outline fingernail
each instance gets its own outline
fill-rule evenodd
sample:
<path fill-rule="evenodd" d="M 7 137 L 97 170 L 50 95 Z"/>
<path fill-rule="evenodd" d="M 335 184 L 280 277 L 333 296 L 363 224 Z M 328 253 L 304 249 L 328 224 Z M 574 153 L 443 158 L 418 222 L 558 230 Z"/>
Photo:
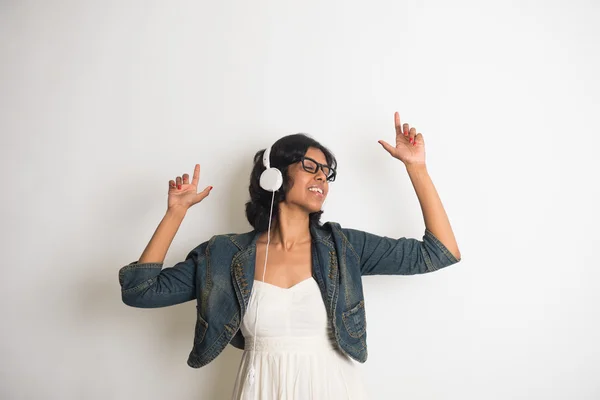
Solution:
<path fill-rule="evenodd" d="M 212 190 L 213 189 L 213 185 L 212 187 L 211 185 L 209 190 Z"/>
<path fill-rule="evenodd" d="M 413 139 L 411 138 L 409 139 L 411 143 L 413 143 Z"/>
<path fill-rule="evenodd" d="M 180 189 L 181 189 L 181 185 L 177 185 L 177 188 Z"/>

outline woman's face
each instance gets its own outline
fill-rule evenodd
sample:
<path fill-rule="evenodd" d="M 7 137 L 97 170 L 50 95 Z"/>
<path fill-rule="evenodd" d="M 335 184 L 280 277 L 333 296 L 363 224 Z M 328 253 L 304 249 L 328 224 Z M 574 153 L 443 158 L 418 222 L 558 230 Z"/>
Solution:
<path fill-rule="evenodd" d="M 323 171 L 319 168 L 317 174 L 309 172 L 304 169 L 301 161 L 289 166 L 288 173 L 292 182 L 292 186 L 287 193 L 285 202 L 291 205 L 295 205 L 305 209 L 307 213 L 319 212 L 328 193 L 328 186 L 329 184 Z M 322 164 L 327 165 L 327 161 L 325 155 L 321 150 L 310 147 L 304 156 L 314 160 Z"/>

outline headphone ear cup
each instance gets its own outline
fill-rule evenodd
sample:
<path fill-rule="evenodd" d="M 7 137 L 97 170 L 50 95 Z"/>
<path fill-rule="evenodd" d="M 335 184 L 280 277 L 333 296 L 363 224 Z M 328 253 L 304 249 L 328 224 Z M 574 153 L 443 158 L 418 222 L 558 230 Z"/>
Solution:
<path fill-rule="evenodd" d="M 262 172 L 260 179 L 260 186 L 265 190 L 272 192 L 276 191 L 281 188 L 283 181 L 282 175 L 280 171 L 276 168 L 269 168 Z"/>

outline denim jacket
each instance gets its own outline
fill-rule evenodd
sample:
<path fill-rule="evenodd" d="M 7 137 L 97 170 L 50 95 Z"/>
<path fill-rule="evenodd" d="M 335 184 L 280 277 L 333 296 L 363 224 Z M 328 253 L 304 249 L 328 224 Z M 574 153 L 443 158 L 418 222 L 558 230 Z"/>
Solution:
<path fill-rule="evenodd" d="M 163 263 L 144 263 L 132 262 L 118 270 L 123 303 L 133 307 L 147 308 L 164 307 L 196 299 L 197 311 L 193 346 L 187 362 L 190 367 L 199 368 L 209 363 L 221 353 L 228 343 L 239 349 L 244 349 L 244 339 L 239 328 L 247 309 L 255 275 L 256 242 L 260 233 L 256 230 L 245 233 L 217 235 L 190 251 L 185 260 L 163 269 Z M 344 354 L 363 364 L 367 358 L 366 316 L 361 275 L 408 275 L 432 272 L 460 261 L 426 228 L 422 241 L 411 238 L 392 239 L 357 230 L 344 228 L 334 221 L 310 227 L 312 239 L 312 275 L 318 284 L 337 345 Z"/>

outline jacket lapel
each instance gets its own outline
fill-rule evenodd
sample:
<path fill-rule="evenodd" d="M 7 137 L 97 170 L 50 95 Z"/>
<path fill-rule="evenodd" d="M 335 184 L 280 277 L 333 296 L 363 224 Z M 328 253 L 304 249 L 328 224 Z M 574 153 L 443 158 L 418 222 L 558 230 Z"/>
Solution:
<path fill-rule="evenodd" d="M 331 237 L 331 233 L 328 229 L 311 225 L 313 274 L 321 290 L 325 304 L 329 305 L 330 312 L 333 314 L 334 297 L 339 274 L 338 265 L 334 244 Z M 256 254 L 256 245 L 260 232 L 254 230 L 249 232 L 237 235 L 233 235 L 229 238 L 238 250 L 233 257 L 230 268 L 234 287 L 241 312 L 240 319 L 245 315 L 254 281 Z"/>
<path fill-rule="evenodd" d="M 241 311 L 241 318 L 245 315 L 246 309 L 248 303 L 254 280 L 255 273 L 256 247 L 256 242 L 260 234 L 256 230 L 246 233 L 232 236 L 231 241 L 237 246 L 238 250 L 233 257 L 230 265 L 234 288 Z"/>

